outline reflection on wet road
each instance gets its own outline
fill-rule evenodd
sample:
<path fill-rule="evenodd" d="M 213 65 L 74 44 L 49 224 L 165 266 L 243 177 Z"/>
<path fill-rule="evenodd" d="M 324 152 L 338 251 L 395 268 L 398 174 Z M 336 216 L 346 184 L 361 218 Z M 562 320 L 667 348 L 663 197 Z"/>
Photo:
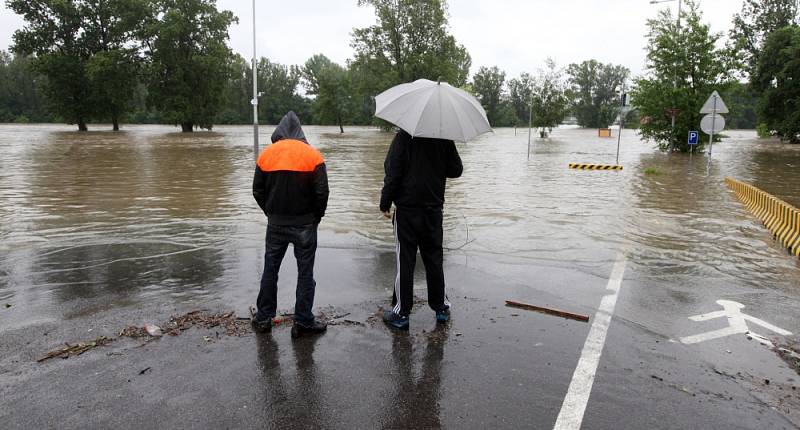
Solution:
<path fill-rule="evenodd" d="M 0 132 L 0 301 L 13 306 L 0 316 L 19 323 L 42 316 L 68 317 L 115 306 L 148 302 L 220 299 L 242 304 L 241 286 L 258 284 L 264 221 L 249 192 L 252 173 L 251 135 L 248 127 L 220 127 L 217 131 L 186 136 L 158 126 L 130 127 L 123 133 L 94 132 L 81 134 L 63 131 L 65 127 L 1 125 Z M 447 247 L 460 249 L 450 254 L 479 256 L 499 265 L 494 270 L 509 274 L 528 261 L 605 276 L 617 250 L 626 244 L 640 280 L 668 286 L 670 299 L 690 303 L 699 296 L 718 296 L 731 282 L 741 288 L 770 289 L 796 295 L 800 279 L 799 261 L 785 256 L 724 186 L 723 177 L 733 176 L 800 206 L 800 147 L 756 141 L 754 133 L 731 131 L 725 143 L 716 146 L 710 176 L 706 176 L 704 156 L 662 155 L 627 130 L 623 136 L 621 158 L 624 172 L 588 172 L 567 170 L 568 162 L 613 162 L 616 141 L 599 139 L 593 130 L 559 129 L 550 140 L 535 140 L 531 160 L 526 160 L 526 134 L 505 128 L 459 147 L 466 167 L 464 177 L 451 182 L 448 189 L 445 224 Z M 332 128 L 307 127 L 307 136 L 327 157 L 332 194 L 328 214 L 321 227 L 321 247 L 391 250 L 391 230 L 377 211 L 384 156 L 392 135 L 366 128 L 349 128 L 343 136 Z M 645 167 L 656 167 L 658 174 L 644 174 Z M 264 127 L 262 141 L 272 132 Z"/>

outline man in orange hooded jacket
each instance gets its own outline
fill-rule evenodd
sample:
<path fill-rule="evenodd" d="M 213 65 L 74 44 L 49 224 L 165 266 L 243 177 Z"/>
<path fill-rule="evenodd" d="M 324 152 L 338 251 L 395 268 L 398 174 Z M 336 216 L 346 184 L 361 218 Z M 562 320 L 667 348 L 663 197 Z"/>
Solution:
<path fill-rule="evenodd" d="M 257 303 L 258 310 L 253 319 L 254 328 L 261 332 L 270 332 L 277 307 L 277 285 L 279 269 L 289 244 L 293 245 L 298 271 L 294 323 L 291 333 L 293 338 L 308 334 L 323 333 L 326 329 L 325 323 L 316 320 L 312 312 L 316 284 L 313 273 L 317 241 L 317 226 L 325 214 L 329 193 L 326 165 L 321 153 L 308 144 L 296 114 L 290 110 L 282 119 L 271 137 L 273 144 L 264 149 L 258 157 L 253 183 L 253 196 L 268 219 L 264 268 Z"/>

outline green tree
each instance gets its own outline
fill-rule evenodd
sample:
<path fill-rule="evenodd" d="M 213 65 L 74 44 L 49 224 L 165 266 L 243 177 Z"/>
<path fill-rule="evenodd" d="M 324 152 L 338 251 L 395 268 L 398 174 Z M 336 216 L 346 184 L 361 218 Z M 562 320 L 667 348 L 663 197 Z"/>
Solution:
<path fill-rule="evenodd" d="M 43 105 L 42 84 L 43 78 L 34 72 L 30 58 L 18 55 L 13 56 L 5 51 L 0 51 L 0 122 L 13 122 L 17 121 L 46 122 L 52 120 L 51 116 L 46 112 Z"/>
<path fill-rule="evenodd" d="M 758 105 L 759 117 L 769 130 L 774 131 L 781 139 L 794 143 L 800 143 L 800 75 L 800 26 L 790 26 L 773 32 L 767 39 L 753 78 L 753 85 L 760 97 Z"/>
<path fill-rule="evenodd" d="M 355 71 L 358 93 L 373 97 L 391 86 L 424 78 L 432 80 L 441 79 L 459 88 L 466 84 L 471 61 L 468 51 L 448 32 L 447 6 L 445 0 L 358 0 L 359 6 L 374 6 L 377 19 L 377 24 L 366 28 L 354 29 L 351 45 L 355 51 L 355 57 L 349 68 Z"/>
<path fill-rule="evenodd" d="M 6 1 L 7 7 L 24 18 L 26 22 L 25 28 L 15 31 L 13 50 L 20 55 L 35 55 L 34 66 L 37 72 L 48 77 L 45 91 L 50 107 L 69 123 L 78 125 L 78 130 L 87 131 L 87 123 L 94 110 L 94 105 L 90 97 L 89 83 L 85 71 L 85 63 L 89 57 L 82 39 L 82 20 L 80 6 L 74 2 L 54 1 L 31 2 L 24 0 Z"/>
<path fill-rule="evenodd" d="M 800 18 L 797 0 L 744 0 L 741 12 L 734 15 L 732 28 L 729 35 L 732 42 L 733 51 L 737 53 L 742 63 L 743 72 L 749 77 L 754 73 L 761 55 L 764 42 L 771 33 L 787 26 L 800 22 Z"/>
<path fill-rule="evenodd" d="M 514 113 L 514 125 L 520 126 L 529 124 L 530 109 L 533 92 L 534 78 L 531 74 L 524 72 L 517 78 L 510 79 L 508 83 L 509 97 L 509 103 Z"/>
<path fill-rule="evenodd" d="M 252 121 L 252 104 L 251 106 L 252 92 L 251 67 L 248 61 L 244 59 L 241 55 L 235 53 L 230 64 L 231 70 L 230 78 L 226 84 L 223 100 L 224 104 L 217 116 L 217 122 L 224 124 L 244 124 Z"/>
<path fill-rule="evenodd" d="M 343 124 L 352 122 L 353 113 L 357 107 L 354 98 L 348 70 L 333 62 L 323 55 L 317 54 L 307 60 L 302 70 L 304 85 L 309 95 L 316 96 L 312 104 L 315 119 L 321 124 L 333 123 L 339 126 L 340 133 L 344 133 Z"/>
<path fill-rule="evenodd" d="M 595 60 L 589 60 L 578 64 L 570 64 L 567 69 L 573 101 L 572 109 L 580 126 L 590 128 L 604 128 L 610 125 L 619 114 L 619 95 L 630 74 L 629 70 L 623 66 L 610 64 L 603 64 Z"/>
<path fill-rule="evenodd" d="M 129 47 L 133 44 L 135 33 L 145 18 L 149 10 L 147 0 L 75 0 L 71 1 L 55 0 L 7 0 L 7 6 L 26 20 L 26 26 L 14 34 L 14 50 L 24 55 L 35 54 L 34 64 L 36 71 L 47 77 L 45 90 L 52 108 L 67 121 L 78 125 L 79 130 L 86 131 L 88 122 L 92 117 L 110 115 L 116 129 L 118 129 L 118 120 L 132 96 L 136 75 L 136 58 Z"/>
<path fill-rule="evenodd" d="M 157 19 L 150 20 L 144 33 L 146 50 L 150 60 L 149 93 L 150 102 L 161 112 L 165 121 L 174 124 L 180 124 L 183 132 L 192 132 L 195 126 L 210 130 L 223 102 L 226 85 L 232 73 L 232 53 L 227 44 L 229 26 L 237 20 L 230 11 L 218 11 L 214 0 L 158 0 Z"/>
<path fill-rule="evenodd" d="M 506 116 L 503 91 L 506 74 L 496 66 L 489 68 L 482 66 L 474 76 L 472 82 L 472 90 L 485 110 L 490 124 L 496 126 L 500 126 L 501 116 Z"/>
<path fill-rule="evenodd" d="M 85 67 L 87 79 L 90 85 L 91 97 L 96 103 L 96 117 L 111 119 L 113 131 L 118 131 L 120 122 L 124 114 L 132 108 L 134 94 L 138 80 L 138 73 L 140 64 L 135 52 L 130 49 L 119 48 L 98 52 L 88 60 Z"/>
<path fill-rule="evenodd" d="M 758 123 L 757 118 L 757 106 L 758 98 L 751 85 L 741 82 L 733 81 L 727 90 L 721 94 L 727 105 L 730 111 L 726 116 L 726 127 L 730 129 L 755 129 Z"/>
<path fill-rule="evenodd" d="M 731 81 L 731 62 L 725 50 L 715 46 L 721 35 L 711 33 L 708 25 L 701 23 L 701 14 L 694 0 L 687 0 L 682 16 L 683 30 L 678 29 L 674 18 L 668 10 L 660 11 L 657 18 L 648 20 L 647 75 L 637 80 L 631 93 L 633 105 L 637 107 L 641 120 L 640 135 L 646 138 L 654 140 L 663 152 L 672 149 L 688 152 L 689 148 L 686 137 L 689 130 L 697 130 L 702 116 L 699 112 L 704 102 L 715 89 L 724 93 Z M 676 109 L 674 130 L 671 125 L 671 108 Z M 705 143 L 701 139 L 700 148 Z"/>
<path fill-rule="evenodd" d="M 301 115 L 301 108 L 298 108 L 302 98 L 296 93 L 303 73 L 298 66 L 289 66 L 272 62 L 265 58 L 260 58 L 258 65 L 258 71 L 259 91 L 265 93 L 259 100 L 259 118 L 269 124 L 277 124 L 284 115 L 290 110 L 294 110 L 305 124 L 312 120 Z"/>
<path fill-rule="evenodd" d="M 547 59 L 545 68 L 540 70 L 537 77 L 533 82 L 532 91 L 533 119 L 533 126 L 539 128 L 541 137 L 547 137 L 564 119 L 568 115 L 569 99 L 563 70 L 558 68 L 553 59 Z"/>

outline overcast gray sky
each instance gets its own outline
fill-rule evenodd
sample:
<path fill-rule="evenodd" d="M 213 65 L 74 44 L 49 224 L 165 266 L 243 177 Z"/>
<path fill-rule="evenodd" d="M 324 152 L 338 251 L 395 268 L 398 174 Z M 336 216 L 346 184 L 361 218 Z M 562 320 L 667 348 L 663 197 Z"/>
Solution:
<path fill-rule="evenodd" d="M 509 78 L 525 71 L 535 72 L 547 57 L 553 57 L 560 66 L 593 58 L 627 66 L 636 74 L 644 71 L 645 20 L 655 16 L 659 8 L 677 8 L 677 1 L 652 6 L 647 0 L 449 0 L 451 33 L 468 49 L 473 61 L 473 72 L 481 66 L 497 66 L 506 71 Z M 312 55 L 321 53 L 342 64 L 353 55 L 350 33 L 354 27 L 363 27 L 375 23 L 374 12 L 370 7 L 357 7 L 357 0 L 257 0 L 258 55 L 283 64 L 301 64 Z M 230 31 L 232 48 L 248 59 L 252 57 L 252 16 L 250 0 L 218 0 L 218 8 L 232 11 L 240 20 Z M 705 21 L 710 23 L 712 31 L 728 32 L 733 14 L 741 10 L 742 0 L 699 0 Z M 24 25 L 22 19 L 3 6 L 0 15 L 0 48 L 10 46 L 13 32 Z"/>

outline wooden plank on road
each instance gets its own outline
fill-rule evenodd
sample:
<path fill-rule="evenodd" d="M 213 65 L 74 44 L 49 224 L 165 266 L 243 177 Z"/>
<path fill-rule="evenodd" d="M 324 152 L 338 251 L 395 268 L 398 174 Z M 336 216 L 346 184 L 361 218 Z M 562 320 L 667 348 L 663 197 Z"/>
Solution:
<path fill-rule="evenodd" d="M 528 310 L 539 312 L 552 315 L 575 320 L 584 322 L 588 322 L 589 318 L 588 316 L 560 310 L 556 309 L 538 306 L 510 300 L 506 300 L 505 302 L 507 306 Z"/>

